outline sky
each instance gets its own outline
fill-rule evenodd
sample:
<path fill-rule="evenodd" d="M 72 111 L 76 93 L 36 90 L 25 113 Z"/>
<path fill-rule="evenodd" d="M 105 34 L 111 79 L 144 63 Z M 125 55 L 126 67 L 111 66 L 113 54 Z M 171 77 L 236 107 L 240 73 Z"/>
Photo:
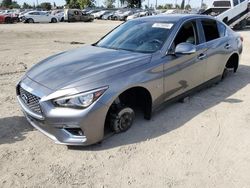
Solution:
<path fill-rule="evenodd" d="M 31 5 L 36 4 L 37 2 L 39 3 L 46 2 L 51 2 L 53 5 L 53 2 L 60 6 L 65 4 L 65 0 L 20 0 L 16 0 L 18 3 L 22 5 L 25 2 L 30 4 Z M 178 4 L 181 4 L 182 0 L 161 0 L 157 0 L 157 4 L 160 5 L 164 5 L 168 3 L 175 4 L 176 1 L 177 1 Z M 201 4 L 201 0 L 186 0 L 186 2 L 190 1 L 191 6 L 197 8 L 195 7 L 199 7 Z M 152 4 L 154 6 L 156 2 L 156 0 L 144 0 L 143 5 L 147 4 L 151 5 Z M 103 0 L 95 0 L 100 7 L 103 3 Z M 211 4 L 211 0 L 204 0 L 204 4 L 205 3 L 209 5 Z M 117 0 L 116 1 L 115 5 L 117 6 Z"/>

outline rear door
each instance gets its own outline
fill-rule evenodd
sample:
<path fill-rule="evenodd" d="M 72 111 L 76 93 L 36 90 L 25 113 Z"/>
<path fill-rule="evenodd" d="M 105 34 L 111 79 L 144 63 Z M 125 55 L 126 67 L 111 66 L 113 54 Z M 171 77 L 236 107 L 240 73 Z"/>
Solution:
<path fill-rule="evenodd" d="M 200 21 L 202 28 L 203 35 L 203 39 L 206 44 L 208 50 L 206 51 L 207 59 L 205 71 L 205 77 L 206 81 L 210 80 L 222 74 L 224 70 L 224 68 L 229 56 L 233 51 L 229 36 L 227 34 L 227 30 L 225 25 L 212 19 L 201 19 Z"/>

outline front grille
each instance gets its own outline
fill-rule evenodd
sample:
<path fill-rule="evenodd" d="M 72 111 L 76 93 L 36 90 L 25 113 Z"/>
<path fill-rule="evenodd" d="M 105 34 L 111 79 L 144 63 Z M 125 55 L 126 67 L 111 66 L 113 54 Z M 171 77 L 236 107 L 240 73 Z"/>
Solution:
<path fill-rule="evenodd" d="M 19 94 L 21 99 L 26 105 L 30 110 L 36 113 L 41 114 L 42 112 L 41 113 L 40 103 L 39 105 L 40 98 L 32 94 L 25 90 L 20 86 L 18 88 L 18 94 Z"/>

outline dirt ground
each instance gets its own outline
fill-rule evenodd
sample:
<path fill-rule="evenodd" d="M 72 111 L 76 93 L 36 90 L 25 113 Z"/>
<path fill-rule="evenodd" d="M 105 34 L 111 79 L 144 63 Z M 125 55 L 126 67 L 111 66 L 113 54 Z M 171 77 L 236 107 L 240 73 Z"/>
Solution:
<path fill-rule="evenodd" d="M 176 103 L 165 107 L 153 116 L 151 122 L 139 117 L 133 127 L 125 133 L 111 137 L 98 145 L 87 147 L 68 147 L 54 144 L 51 140 L 29 125 L 22 114 L 15 98 L 15 85 L 28 68 L 46 57 L 55 53 L 81 46 L 75 42 L 90 44 L 95 41 L 107 32 L 119 24 L 120 22 L 96 21 L 92 23 L 28 24 L 0 25 L 0 137 L 0 187 L 122 187 L 150 187 L 221 188 L 250 187 L 250 181 L 250 62 L 250 31 L 240 32 L 244 38 L 244 51 L 238 72 L 219 84 L 194 95 L 185 103 Z"/>

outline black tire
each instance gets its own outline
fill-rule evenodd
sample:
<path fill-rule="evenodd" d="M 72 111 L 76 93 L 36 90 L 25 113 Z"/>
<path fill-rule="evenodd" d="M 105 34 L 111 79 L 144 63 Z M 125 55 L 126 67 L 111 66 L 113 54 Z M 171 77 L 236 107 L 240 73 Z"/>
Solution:
<path fill-rule="evenodd" d="M 5 19 L 5 23 L 8 24 L 12 23 L 12 19 L 10 17 L 6 17 Z"/>
<path fill-rule="evenodd" d="M 112 113 L 110 119 L 111 117 L 110 124 L 111 128 L 115 133 L 119 133 L 127 131 L 132 125 L 135 117 L 135 114 L 133 109 L 129 107 L 122 107 L 119 109 L 117 109 L 115 113 Z"/>
<path fill-rule="evenodd" d="M 64 22 L 64 17 L 62 17 L 60 21 L 60 22 Z"/>
<path fill-rule="evenodd" d="M 30 18 L 26 21 L 29 23 L 34 23 L 34 20 L 31 18 Z"/>
<path fill-rule="evenodd" d="M 57 23 L 57 19 L 56 18 L 52 18 L 51 21 L 51 23 Z"/>

